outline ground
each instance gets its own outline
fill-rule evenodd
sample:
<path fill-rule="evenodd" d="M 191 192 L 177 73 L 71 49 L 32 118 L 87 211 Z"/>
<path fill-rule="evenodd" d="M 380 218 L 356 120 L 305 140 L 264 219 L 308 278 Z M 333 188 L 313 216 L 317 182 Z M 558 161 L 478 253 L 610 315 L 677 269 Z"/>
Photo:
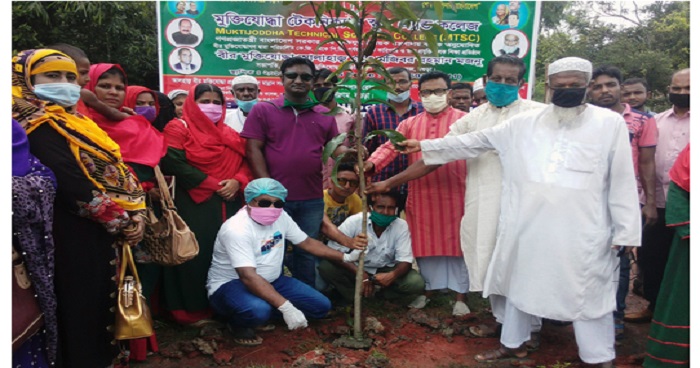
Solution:
<path fill-rule="evenodd" d="M 283 321 L 276 321 L 276 330 L 258 333 L 264 340 L 260 346 L 246 347 L 235 345 L 223 326 L 213 324 L 200 328 L 181 326 L 162 320 L 156 320 L 156 331 L 160 351 L 152 355 L 144 362 L 131 364 L 136 368 L 155 368 L 231 366 L 246 368 L 299 367 L 395 367 L 399 368 L 438 367 L 450 368 L 473 367 L 576 367 L 583 366 L 578 357 L 572 326 L 561 326 L 546 322 L 543 327 L 540 349 L 529 354 L 526 359 L 479 365 L 473 358 L 476 353 L 499 347 L 498 338 L 479 338 L 471 336 L 467 327 L 491 320 L 487 302 L 477 293 L 468 294 L 468 304 L 473 313 L 457 318 L 451 316 L 451 295 L 441 293 L 434 296 L 426 308 L 418 311 L 382 300 L 366 299 L 363 305 L 364 327 L 373 329 L 365 334 L 374 340 L 370 350 L 354 350 L 333 346 L 338 337 L 352 335 L 352 315 L 349 308 L 336 308 L 331 317 L 324 320 L 310 321 L 308 329 L 289 332 Z M 627 324 L 625 338 L 618 342 L 616 367 L 641 367 L 649 324 Z M 642 310 L 647 303 L 631 293 L 627 299 L 628 311 Z"/>

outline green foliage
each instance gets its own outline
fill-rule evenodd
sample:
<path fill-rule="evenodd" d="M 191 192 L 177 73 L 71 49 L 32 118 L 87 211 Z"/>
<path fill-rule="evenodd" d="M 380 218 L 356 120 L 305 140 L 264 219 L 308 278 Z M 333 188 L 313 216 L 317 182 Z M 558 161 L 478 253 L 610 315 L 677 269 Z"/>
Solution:
<path fill-rule="evenodd" d="M 389 139 L 397 150 L 403 150 L 406 148 L 396 144 L 407 139 L 400 133 L 392 129 L 385 129 L 383 130 L 375 130 L 367 134 L 364 139 L 364 143 L 375 137 L 379 135 L 383 136 Z"/>
<path fill-rule="evenodd" d="M 590 60 L 595 67 L 603 65 L 613 65 L 621 69 L 624 78 L 639 77 L 646 78 L 654 97 L 648 103 L 649 107 L 659 112 L 671 106 L 664 97 L 673 72 L 689 66 L 690 34 L 689 16 L 690 12 L 689 2 L 676 2 L 660 1 L 641 7 L 633 2 L 627 2 L 625 8 L 618 2 L 607 1 L 589 2 L 554 2 L 544 1 L 542 5 L 541 27 L 543 31 L 538 41 L 536 68 L 537 78 L 533 98 L 542 101 L 544 96 L 545 65 L 565 56 L 578 56 Z M 601 21 L 601 17 L 619 19 L 629 26 L 625 27 Z"/>
<path fill-rule="evenodd" d="M 158 69 L 156 12 L 156 3 L 151 1 L 123 2 L 82 1 L 42 2 L 12 1 L 12 15 L 13 27 L 12 40 L 13 54 L 22 50 L 36 48 L 57 43 L 66 43 L 81 48 L 88 56 L 92 63 L 119 63 L 124 67 L 128 75 L 130 84 L 157 89 L 159 84 Z"/>
<path fill-rule="evenodd" d="M 322 156 L 322 162 L 326 163 L 331 156 L 334 151 L 344 142 L 347 136 L 347 133 L 341 133 L 326 144 Z"/>
<path fill-rule="evenodd" d="M 445 30 L 435 23 L 426 31 L 417 31 L 418 26 L 426 10 L 421 14 L 416 14 L 406 1 L 377 1 L 317 2 L 311 1 L 301 6 L 309 6 L 314 13 L 316 20 L 330 36 L 332 42 L 322 41 L 316 51 L 332 43 L 342 50 L 348 58 L 330 78 L 344 74 L 343 83 L 355 80 L 355 93 L 354 100 L 351 104 L 355 118 L 354 132 L 361 131 L 362 118 L 360 112 L 362 104 L 362 85 L 374 74 L 384 78 L 373 80 L 376 89 L 388 90 L 393 81 L 384 64 L 378 59 L 382 56 L 375 56 L 376 46 L 379 39 L 394 44 L 395 48 L 384 55 L 388 55 L 401 48 L 415 34 L 422 34 L 430 50 L 437 56 L 437 33 L 444 34 Z M 364 264 L 364 252 L 362 252 L 357 266 L 353 324 L 353 337 L 357 340 L 362 340 L 361 315 L 361 289 Z M 366 234 L 367 222 L 367 212 L 362 152 L 361 137 L 355 137 L 355 146 L 359 171 L 360 183 L 358 192 L 363 202 L 363 233 Z M 345 138 L 341 134 L 326 145 L 323 156 L 324 162 Z M 392 130 L 382 133 L 394 141 L 405 140 L 402 135 Z M 437 19 L 442 19 L 442 2 L 435 2 L 433 7 L 439 9 L 436 13 Z M 355 34 L 349 40 L 341 39 L 338 35 L 348 31 Z M 337 185 L 337 162 L 330 177 Z M 418 65 L 420 65 L 420 55 L 414 51 Z M 366 30 L 366 22 L 372 25 Z M 399 37 L 395 38 L 391 35 L 396 33 Z M 337 86 L 333 91 L 343 87 Z M 405 40 L 400 42 L 396 38 Z"/>

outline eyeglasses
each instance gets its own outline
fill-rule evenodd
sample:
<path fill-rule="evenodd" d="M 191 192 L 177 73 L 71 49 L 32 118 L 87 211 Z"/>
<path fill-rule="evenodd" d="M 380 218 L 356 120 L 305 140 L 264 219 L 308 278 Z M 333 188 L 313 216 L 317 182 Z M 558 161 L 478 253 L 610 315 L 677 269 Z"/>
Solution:
<path fill-rule="evenodd" d="M 285 202 L 280 200 L 279 201 L 261 200 L 255 200 L 259 207 L 263 207 L 266 208 L 272 206 L 273 204 L 275 208 L 283 208 L 285 204 Z"/>
<path fill-rule="evenodd" d="M 344 187 L 349 183 L 351 187 L 358 187 L 359 185 L 359 181 L 357 180 L 350 180 L 342 178 L 338 178 L 337 180 L 338 184 L 342 187 Z"/>
<path fill-rule="evenodd" d="M 299 77 L 300 77 L 302 81 L 306 81 L 306 82 L 310 81 L 314 78 L 312 74 L 304 73 L 300 74 L 295 72 L 289 72 L 283 74 L 285 78 L 287 78 L 291 80 L 296 80 L 298 76 Z"/>
<path fill-rule="evenodd" d="M 447 88 L 440 88 L 438 89 L 430 90 L 426 89 L 419 92 L 422 97 L 428 97 L 432 94 L 434 94 L 437 96 L 442 96 L 446 94 L 448 90 Z"/>

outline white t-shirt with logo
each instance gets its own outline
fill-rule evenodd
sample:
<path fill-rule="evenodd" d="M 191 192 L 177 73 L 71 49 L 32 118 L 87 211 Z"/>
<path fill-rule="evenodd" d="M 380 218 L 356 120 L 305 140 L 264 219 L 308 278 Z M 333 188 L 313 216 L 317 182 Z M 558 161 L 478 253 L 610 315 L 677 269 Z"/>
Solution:
<path fill-rule="evenodd" d="M 226 221 L 219 230 L 215 241 L 211 266 L 208 273 L 207 286 L 208 295 L 211 296 L 222 285 L 234 279 L 240 279 L 235 269 L 239 267 L 256 267 L 256 273 L 269 282 L 273 282 L 281 275 L 285 251 L 285 240 L 289 240 L 294 244 L 299 244 L 308 237 L 298 226 L 284 210 L 277 221 L 271 225 L 267 226 L 260 225 L 251 219 L 245 206 L 238 213 Z"/>

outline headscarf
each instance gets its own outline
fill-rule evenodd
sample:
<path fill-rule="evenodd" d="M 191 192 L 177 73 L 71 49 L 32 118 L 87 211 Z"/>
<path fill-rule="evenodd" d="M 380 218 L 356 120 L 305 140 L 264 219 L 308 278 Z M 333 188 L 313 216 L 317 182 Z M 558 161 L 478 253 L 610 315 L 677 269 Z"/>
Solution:
<path fill-rule="evenodd" d="M 29 152 L 29 144 L 26 132 L 16 120 L 12 118 L 12 176 L 18 176 L 35 175 L 48 177 L 52 182 L 54 187 L 56 187 L 56 180 L 52 171 L 41 163 L 38 159 Z"/>
<path fill-rule="evenodd" d="M 244 194 L 246 203 L 250 203 L 252 200 L 261 195 L 269 195 L 285 201 L 288 193 L 287 189 L 277 180 L 269 178 L 259 178 L 249 182 L 244 191 Z"/>
<path fill-rule="evenodd" d="M 53 70 L 44 71 L 75 71 L 75 63 L 64 54 L 54 50 L 39 49 L 22 51 L 12 59 L 12 85 L 13 103 L 12 108 L 13 118 L 19 122 L 29 135 L 37 128 L 44 124 L 49 124 L 51 128 L 64 137 L 69 145 L 77 164 L 87 179 L 91 181 L 97 188 L 110 196 L 113 201 L 126 210 L 137 210 L 145 208 L 145 194 L 140 185 L 122 159 L 119 147 L 112 139 L 89 118 L 68 113 L 63 107 L 49 101 L 40 100 L 34 95 L 30 77 L 32 75 L 33 67 L 46 59 L 50 60 L 56 56 L 67 57 L 73 64 L 72 68 L 64 63 L 45 63 L 41 65 L 50 65 Z M 105 179 L 105 169 L 110 169 Z"/>
<path fill-rule="evenodd" d="M 77 68 L 74 61 L 66 55 L 56 50 L 44 49 L 39 49 L 35 50 L 27 50 L 22 52 L 13 58 L 12 86 L 13 106 L 13 117 L 25 127 L 25 120 L 32 118 L 37 118 L 43 116 L 45 112 L 45 106 L 50 105 L 59 106 L 52 102 L 40 100 L 34 93 L 34 87 L 31 80 L 34 75 L 48 71 L 68 71 L 77 74 Z M 27 57 L 31 54 L 32 58 Z"/>
<path fill-rule="evenodd" d="M 184 132 L 175 132 L 180 136 L 187 137 L 181 140 L 169 140 L 168 144 L 177 149 L 184 150 L 188 162 L 206 174 L 221 179 L 228 179 L 241 170 L 243 166 L 248 164 L 244 161 L 246 140 L 234 130 L 224 123 L 225 119 L 226 108 L 225 104 L 221 104 L 222 115 L 219 121 L 215 124 L 201 111 L 195 99 L 196 85 L 191 87 L 183 106 L 183 114 L 182 119 L 186 122 L 187 127 L 178 122 L 170 129 L 185 130 Z"/>
<path fill-rule="evenodd" d="M 566 57 L 557 60 L 549 65 L 548 70 L 548 77 L 555 74 L 568 71 L 575 71 L 582 72 L 586 75 L 587 83 L 590 82 L 592 74 L 592 65 L 590 61 L 577 57 Z"/>
<path fill-rule="evenodd" d="M 128 86 L 126 89 L 126 96 L 124 102 L 124 106 L 134 109 L 136 107 L 136 103 L 138 96 L 142 93 L 148 93 L 152 95 L 154 99 L 155 103 L 156 115 L 160 112 L 160 104 L 157 96 L 155 92 L 146 87 L 133 85 L 135 86 Z"/>
<path fill-rule="evenodd" d="M 152 124 L 156 129 L 162 132 L 164 129 L 167 123 L 176 117 L 175 106 L 171 100 L 168 96 L 161 92 L 153 90 L 156 95 L 157 104 L 160 107 L 157 114 L 156 119 Z"/>
<path fill-rule="evenodd" d="M 139 115 L 133 115 L 121 121 L 113 121 L 88 106 L 88 113 L 91 119 L 111 137 L 119 145 L 123 160 L 126 162 L 146 165 L 154 168 L 167 151 L 165 140 L 161 133 L 155 129 L 147 119 Z M 102 64 L 92 64 L 89 75 L 91 79 L 85 88 L 95 93 L 95 88 L 99 81 L 100 76 L 112 68 L 118 69 L 126 78 L 126 74 L 118 64 Z"/>

